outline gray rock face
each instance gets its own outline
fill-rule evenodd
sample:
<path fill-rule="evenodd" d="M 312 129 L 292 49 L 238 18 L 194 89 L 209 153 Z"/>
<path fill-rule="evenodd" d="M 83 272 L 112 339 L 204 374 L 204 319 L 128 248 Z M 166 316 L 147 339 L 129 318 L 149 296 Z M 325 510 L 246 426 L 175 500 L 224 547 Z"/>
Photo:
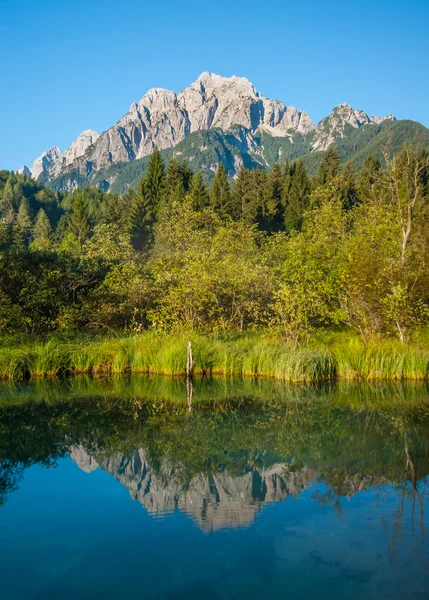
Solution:
<path fill-rule="evenodd" d="M 78 137 L 63 154 L 58 147 L 54 147 L 48 150 L 35 160 L 30 171 L 26 166 L 21 169 L 27 169 L 26 175 L 31 175 L 36 181 L 42 173 L 49 172 L 49 177 L 54 178 L 61 174 L 62 170 L 79 158 L 84 155 L 87 149 L 97 141 L 99 134 L 94 130 L 90 129 L 81 133 Z"/>
<path fill-rule="evenodd" d="M 141 158 L 151 153 L 155 145 L 162 149 L 174 146 L 188 135 L 196 131 L 218 128 L 226 131 L 235 125 L 240 125 L 253 132 L 261 128 L 274 135 L 284 136 L 289 132 L 306 133 L 313 130 L 314 126 L 309 116 L 293 107 L 286 107 L 282 102 L 269 100 L 260 95 L 247 79 L 236 77 L 226 78 L 210 73 L 203 73 L 192 85 L 178 94 L 161 88 L 153 88 L 146 93 L 140 101 L 132 104 L 127 114 L 113 127 L 104 132 L 96 143 L 94 150 L 88 158 L 97 169 L 110 164 Z"/>
<path fill-rule="evenodd" d="M 31 177 L 31 173 L 30 169 L 26 166 L 25 165 L 23 166 L 17 170 L 17 172 L 18 174 Z"/>
<path fill-rule="evenodd" d="M 88 129 L 81 133 L 76 140 L 74 140 L 70 147 L 47 169 L 51 177 L 55 177 L 59 175 L 64 168 L 71 164 L 77 159 L 83 156 L 89 147 L 96 143 L 96 142 L 100 136 L 94 129 Z"/>
<path fill-rule="evenodd" d="M 37 180 L 41 173 L 48 170 L 56 161 L 62 157 L 62 154 L 59 148 L 55 146 L 46 151 L 39 157 L 34 161 L 31 170 L 31 174 L 33 178 Z"/>

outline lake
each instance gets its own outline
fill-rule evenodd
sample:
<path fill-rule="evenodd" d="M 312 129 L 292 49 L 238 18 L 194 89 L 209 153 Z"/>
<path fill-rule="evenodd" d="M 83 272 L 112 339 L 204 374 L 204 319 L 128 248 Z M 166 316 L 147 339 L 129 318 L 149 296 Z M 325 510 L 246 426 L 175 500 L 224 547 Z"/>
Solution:
<path fill-rule="evenodd" d="M 322 598 L 428 598 L 429 592 L 429 393 L 427 385 L 383 385 L 347 384 L 322 387 L 295 387 L 267 381 L 197 380 L 191 386 L 178 379 L 136 377 L 112 379 L 77 378 L 0 386 L 0 563 L 2 599 L 125 599 Z"/>

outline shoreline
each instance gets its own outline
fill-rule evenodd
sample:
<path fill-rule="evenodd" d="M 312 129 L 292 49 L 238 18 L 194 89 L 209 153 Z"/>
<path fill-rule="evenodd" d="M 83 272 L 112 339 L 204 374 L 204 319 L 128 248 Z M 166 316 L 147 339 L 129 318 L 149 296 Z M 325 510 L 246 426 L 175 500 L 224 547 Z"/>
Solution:
<path fill-rule="evenodd" d="M 58 378 L 83 375 L 108 377 L 119 375 L 159 375 L 171 377 L 186 377 L 187 346 L 189 338 L 192 344 L 194 362 L 191 376 L 222 379 L 235 378 L 268 379 L 292 383 L 314 384 L 341 381 L 427 381 L 429 377 L 429 350 L 418 344 L 402 344 L 393 340 L 374 340 L 365 344 L 357 337 L 335 336 L 324 341 L 314 340 L 304 347 L 291 347 L 280 339 L 260 334 L 244 334 L 222 338 L 218 336 L 197 334 L 176 335 L 148 332 L 143 334 L 113 338 L 68 340 L 53 336 L 44 340 L 21 342 L 0 339 L 0 379 L 13 381 L 41 378 Z"/>

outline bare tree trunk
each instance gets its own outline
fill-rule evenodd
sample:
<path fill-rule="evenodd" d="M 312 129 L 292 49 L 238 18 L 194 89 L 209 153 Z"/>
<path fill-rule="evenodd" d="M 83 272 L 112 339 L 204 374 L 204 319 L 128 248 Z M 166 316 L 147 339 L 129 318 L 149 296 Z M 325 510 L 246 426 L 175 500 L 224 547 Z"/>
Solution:
<path fill-rule="evenodd" d="M 191 413 L 192 411 L 192 406 L 193 392 L 194 390 L 191 378 L 187 378 L 186 383 L 187 390 L 187 394 L 188 412 Z"/>
<path fill-rule="evenodd" d="M 193 366 L 194 364 L 192 350 L 192 345 L 191 341 L 188 341 L 187 352 L 186 374 L 186 376 L 187 380 L 191 379 L 192 375 Z"/>

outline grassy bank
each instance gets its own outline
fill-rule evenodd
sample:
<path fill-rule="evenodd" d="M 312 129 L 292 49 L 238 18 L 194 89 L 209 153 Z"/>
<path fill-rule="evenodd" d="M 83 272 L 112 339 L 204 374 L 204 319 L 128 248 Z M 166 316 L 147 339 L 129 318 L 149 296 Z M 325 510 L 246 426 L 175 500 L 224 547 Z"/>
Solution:
<path fill-rule="evenodd" d="M 402 344 L 392 341 L 375 341 L 365 344 L 358 338 L 335 336 L 324 341 L 316 340 L 301 348 L 290 347 L 278 339 L 256 334 L 224 337 L 193 335 L 189 336 L 192 342 L 195 375 L 234 377 L 268 377 L 287 382 L 300 383 L 319 383 L 338 379 L 351 380 L 427 380 L 429 372 L 429 351 L 423 346 Z M 129 337 L 98 339 L 89 338 L 68 340 L 54 337 L 43 341 L 18 342 L 11 339 L 0 341 L 0 378 L 15 380 L 32 377 L 60 376 L 69 374 L 112 375 L 131 373 L 179 376 L 185 373 L 187 343 L 188 337 L 147 333 Z"/>

